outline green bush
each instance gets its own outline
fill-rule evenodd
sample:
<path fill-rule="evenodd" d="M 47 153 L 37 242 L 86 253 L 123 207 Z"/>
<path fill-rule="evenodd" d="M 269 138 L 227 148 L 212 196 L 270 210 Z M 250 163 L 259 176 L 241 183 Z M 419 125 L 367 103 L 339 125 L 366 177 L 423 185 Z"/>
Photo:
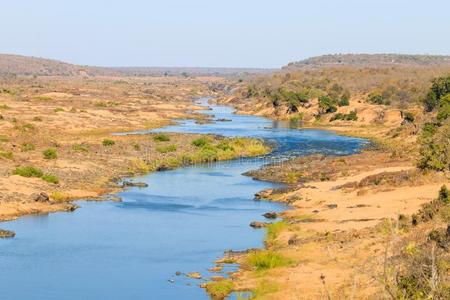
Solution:
<path fill-rule="evenodd" d="M 64 112 L 64 109 L 62 108 L 55 108 L 54 111 L 54 112 L 58 113 L 56 112 Z"/>
<path fill-rule="evenodd" d="M 337 111 L 336 103 L 334 100 L 327 96 L 322 96 L 318 98 L 319 108 L 319 113 L 322 114 L 332 113 Z"/>
<path fill-rule="evenodd" d="M 56 149 L 50 148 L 43 151 L 44 160 L 45 159 L 57 159 L 57 153 Z"/>
<path fill-rule="evenodd" d="M 450 192 L 447 187 L 446 185 L 443 185 L 440 190 L 439 193 L 439 200 L 447 204 L 450 202 Z"/>
<path fill-rule="evenodd" d="M 110 139 L 105 139 L 102 141 L 102 145 L 105 146 L 111 146 L 115 145 L 115 141 Z"/>
<path fill-rule="evenodd" d="M 438 109 L 437 120 L 441 123 L 445 121 L 450 115 L 450 94 L 448 94 L 444 96 L 439 100 L 439 105 Z"/>
<path fill-rule="evenodd" d="M 202 138 L 195 139 L 192 143 L 193 146 L 199 147 L 203 147 L 209 144 L 210 142 L 210 140 L 209 139 L 205 137 L 200 137 Z"/>
<path fill-rule="evenodd" d="M 154 141 L 161 142 L 165 142 L 170 141 L 170 137 L 168 135 L 164 134 L 158 134 L 153 137 Z"/>
<path fill-rule="evenodd" d="M 391 103 L 389 99 L 385 98 L 380 94 L 376 93 L 372 93 L 371 95 L 370 93 L 367 99 L 367 102 L 372 104 L 381 105 L 390 105 Z"/>
<path fill-rule="evenodd" d="M 55 175 L 46 174 L 41 177 L 41 178 L 46 181 L 50 183 L 57 184 L 59 183 L 59 180 L 57 176 Z"/>
<path fill-rule="evenodd" d="M 336 120 L 351 121 L 357 121 L 358 119 L 357 112 L 355 111 L 351 111 L 350 113 L 346 114 L 341 113 L 337 113 L 331 117 L 330 122 L 332 122 Z"/>
<path fill-rule="evenodd" d="M 161 153 L 165 153 L 174 152 L 177 150 L 177 146 L 175 145 L 168 145 L 170 146 L 157 147 L 156 150 L 157 151 Z"/>
<path fill-rule="evenodd" d="M 39 169 L 32 167 L 28 166 L 26 167 L 22 167 L 16 168 L 13 172 L 14 175 L 18 175 L 24 177 L 36 177 L 40 178 L 44 175 L 42 171 Z"/>
<path fill-rule="evenodd" d="M 349 100 L 348 98 L 343 98 L 339 100 L 338 105 L 338 106 L 342 107 L 343 106 L 348 106 L 350 105 Z"/>

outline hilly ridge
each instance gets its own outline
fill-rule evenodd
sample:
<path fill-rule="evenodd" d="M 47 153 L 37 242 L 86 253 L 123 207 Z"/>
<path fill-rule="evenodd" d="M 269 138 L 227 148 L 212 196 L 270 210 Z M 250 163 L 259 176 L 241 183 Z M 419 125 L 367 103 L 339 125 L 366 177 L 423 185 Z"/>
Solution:
<path fill-rule="evenodd" d="M 269 73 L 275 71 L 274 69 L 238 68 L 229 68 L 175 67 L 102 67 L 77 65 L 51 59 L 42 58 L 8 54 L 0 54 L 0 76 L 10 75 L 27 76 L 125 76 L 237 76 L 251 74 L 260 74 Z"/>
<path fill-rule="evenodd" d="M 316 68 L 324 67 L 345 66 L 370 67 L 395 66 L 425 66 L 446 65 L 450 65 L 450 56 L 440 55 L 420 55 L 398 54 L 328 54 L 330 55 L 325 55 L 313 57 L 290 63 L 282 68 L 286 70 Z"/>

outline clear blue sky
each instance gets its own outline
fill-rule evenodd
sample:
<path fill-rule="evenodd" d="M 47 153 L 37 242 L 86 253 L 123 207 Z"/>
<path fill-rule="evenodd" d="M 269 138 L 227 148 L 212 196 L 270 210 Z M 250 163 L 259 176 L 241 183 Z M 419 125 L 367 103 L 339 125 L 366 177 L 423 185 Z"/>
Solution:
<path fill-rule="evenodd" d="M 279 67 L 289 62 L 312 56 L 330 53 L 379 53 L 450 54 L 450 0 L 285 0 L 119 0 L 7 0 L 1 2 L 0 19 L 0 53 L 11 53 L 52 58 L 74 63 L 107 66 L 214 66 L 237 67 Z"/>

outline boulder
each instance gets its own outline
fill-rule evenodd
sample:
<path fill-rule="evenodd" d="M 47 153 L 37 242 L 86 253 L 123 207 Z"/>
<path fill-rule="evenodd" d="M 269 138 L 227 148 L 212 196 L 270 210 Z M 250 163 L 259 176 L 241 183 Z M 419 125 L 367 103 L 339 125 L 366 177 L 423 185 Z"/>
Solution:
<path fill-rule="evenodd" d="M 201 279 L 202 277 L 200 273 L 198 272 L 190 272 L 192 273 L 188 273 L 186 276 L 190 278 L 197 279 Z"/>
<path fill-rule="evenodd" d="M 268 219 L 276 219 L 277 217 L 277 213 L 275 212 L 268 212 L 262 215 L 264 216 L 264 217 Z"/>
<path fill-rule="evenodd" d="M 15 233 L 13 231 L 5 230 L 0 229 L 0 238 L 11 238 L 15 236 Z"/>
<path fill-rule="evenodd" d="M 254 228 L 262 228 L 267 226 L 268 224 L 264 222 L 254 221 L 250 223 L 250 226 Z"/>
<path fill-rule="evenodd" d="M 147 184 L 143 182 L 137 182 L 127 181 L 123 181 L 122 186 L 122 187 L 126 188 L 124 187 L 138 187 L 143 188 L 148 187 L 148 184 Z"/>
<path fill-rule="evenodd" d="M 44 192 L 42 192 L 38 194 L 33 196 L 33 200 L 37 202 L 49 202 L 50 200 L 49 195 Z"/>

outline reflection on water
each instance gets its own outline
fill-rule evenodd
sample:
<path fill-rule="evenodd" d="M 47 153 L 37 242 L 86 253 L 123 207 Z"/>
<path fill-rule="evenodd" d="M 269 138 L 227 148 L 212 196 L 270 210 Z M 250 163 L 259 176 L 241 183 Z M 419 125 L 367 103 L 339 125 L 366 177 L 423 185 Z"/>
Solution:
<path fill-rule="evenodd" d="M 123 203 L 107 202 L 78 202 L 82 208 L 72 213 L 57 213 L 46 216 L 28 216 L 15 221 L 2 224 L 3 228 L 17 231 L 16 239 L 0 240 L 0 299 L 208 299 L 207 294 L 197 286 L 203 281 L 174 275 L 178 271 L 184 272 L 199 271 L 205 276 L 211 275 L 207 270 L 215 259 L 220 258 L 225 249 L 241 250 L 262 246 L 264 231 L 252 229 L 249 224 L 253 220 L 265 221 L 261 215 L 268 211 L 280 211 L 286 209 L 284 205 L 262 201 L 254 201 L 253 196 L 257 191 L 277 185 L 266 182 L 260 182 L 241 175 L 245 171 L 257 168 L 271 160 L 312 153 L 347 154 L 357 151 L 365 141 L 337 136 L 330 132 L 314 130 L 294 130 L 264 118 L 231 114 L 233 110 L 227 107 L 213 106 L 212 110 L 204 112 L 230 121 L 200 125 L 191 120 L 181 120 L 179 124 L 160 129 L 166 131 L 221 134 L 227 136 L 250 136 L 264 139 L 278 145 L 275 151 L 265 158 L 247 159 L 206 164 L 151 174 L 137 179 L 148 183 L 148 189 L 131 188 L 119 194 L 123 199 Z"/>

